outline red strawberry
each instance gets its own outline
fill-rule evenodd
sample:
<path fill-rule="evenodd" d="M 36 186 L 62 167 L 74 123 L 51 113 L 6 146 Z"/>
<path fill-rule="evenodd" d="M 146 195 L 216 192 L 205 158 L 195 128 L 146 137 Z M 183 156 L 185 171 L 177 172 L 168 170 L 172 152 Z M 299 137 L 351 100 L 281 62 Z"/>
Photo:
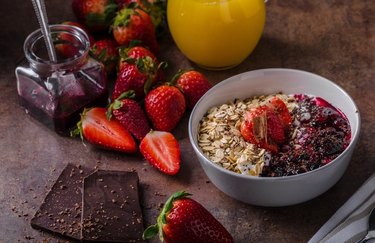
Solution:
<path fill-rule="evenodd" d="M 135 99 L 139 100 L 143 98 L 149 89 L 156 80 L 157 76 L 157 71 L 159 68 L 156 64 L 151 57 L 147 56 L 146 57 L 137 59 L 128 59 L 122 63 L 122 68 L 117 77 L 112 95 L 112 99 L 116 99 L 119 95 L 126 91 L 134 90 L 136 96 Z"/>
<path fill-rule="evenodd" d="M 269 150 L 273 152 L 278 152 L 278 145 L 284 143 L 286 138 L 283 121 L 282 122 L 277 113 L 274 112 L 270 107 L 266 106 L 259 106 L 245 113 L 245 119 L 242 123 L 240 129 L 241 133 L 245 140 L 249 142 L 257 145 L 262 148 Z"/>
<path fill-rule="evenodd" d="M 178 143 L 174 136 L 171 133 L 162 131 L 150 131 L 144 138 L 141 142 L 139 147 L 142 154 L 151 164 L 159 170 L 166 174 L 171 175 L 178 173 L 180 166 L 180 148 Z"/>
<path fill-rule="evenodd" d="M 132 99 L 135 96 L 134 91 L 129 91 L 124 93 L 109 106 L 107 113 L 107 117 L 111 118 L 112 113 L 118 121 L 139 141 L 143 139 L 150 130 L 150 126 L 147 119 L 146 115 L 144 111 L 138 103 Z"/>
<path fill-rule="evenodd" d="M 135 153 L 137 150 L 137 146 L 132 136 L 116 119 L 108 120 L 106 116 L 106 108 L 93 108 L 91 109 L 85 109 L 81 115 L 81 120 L 77 123 L 77 127 L 72 133 L 72 135 L 79 135 L 84 138 L 89 142 L 95 145 L 105 148 L 119 151 L 129 153 Z"/>
<path fill-rule="evenodd" d="M 209 90 L 212 86 L 207 79 L 203 74 L 197 71 L 190 71 L 184 72 L 180 71 L 174 78 L 172 82 L 176 82 L 176 86 L 180 88 L 184 94 L 186 101 L 188 109 L 192 109 L 200 98 Z"/>
<path fill-rule="evenodd" d="M 103 31 L 107 30 L 111 23 L 116 13 L 118 6 L 110 0 L 73 0 L 72 5 L 73 11 L 79 21 L 85 25 L 90 31 L 94 32 Z"/>
<path fill-rule="evenodd" d="M 125 47 L 121 47 L 119 50 L 119 61 L 118 70 L 121 71 L 124 66 L 128 61 L 130 59 L 138 60 L 138 59 L 142 58 L 149 57 L 154 61 L 156 66 L 160 64 L 158 60 L 152 52 L 146 48 L 141 46 L 134 46 L 129 48 Z"/>
<path fill-rule="evenodd" d="M 157 220 L 157 223 L 148 227 L 143 234 L 143 239 L 150 239 L 158 234 L 162 242 L 173 243 L 171 242 L 188 243 L 195 242 L 218 243 L 230 243 L 235 242 L 233 238 L 220 222 L 206 209 L 198 202 L 188 197 L 192 194 L 181 191 L 173 194 L 166 202 Z"/>
<path fill-rule="evenodd" d="M 269 100 L 267 105 L 278 115 L 283 124 L 284 128 L 288 129 L 290 127 L 292 120 L 292 118 L 286 105 L 284 102 L 284 101 L 277 97 L 273 97 L 273 98 Z"/>
<path fill-rule="evenodd" d="M 186 109 L 186 104 L 185 99 L 183 95 L 179 89 L 173 86 L 167 85 L 162 85 L 152 90 L 146 95 L 145 100 L 145 106 L 146 112 L 152 124 L 154 129 L 164 131 L 170 131 L 175 128 L 178 123 L 181 119 Z"/>
<path fill-rule="evenodd" d="M 157 37 L 160 37 L 161 35 L 164 31 L 166 26 L 164 25 L 166 22 L 166 1 L 164 0 L 115 0 L 115 1 L 118 5 L 120 10 L 124 8 L 130 8 L 136 6 L 140 7 L 143 10 L 149 14 L 154 25 Z"/>
<path fill-rule="evenodd" d="M 82 47 L 81 40 L 78 39 L 77 36 L 72 33 L 66 32 L 61 32 L 63 33 L 59 33 L 56 37 L 55 44 L 56 55 L 57 54 L 59 58 L 72 58 L 76 56 L 77 55 L 81 55 L 80 52 L 80 47 Z M 68 21 L 61 23 L 63 24 L 78 27 L 80 28 L 87 33 L 84 26 L 79 23 L 70 21 Z M 91 41 L 89 38 L 90 44 L 91 46 Z M 90 35 L 87 36 L 90 38 Z"/>
<path fill-rule="evenodd" d="M 267 135 L 271 141 L 272 142 L 277 144 L 281 144 L 285 142 L 286 138 L 285 129 L 284 131 L 284 126 L 281 120 L 277 114 L 273 112 L 268 112 L 266 113 L 267 117 Z"/>
<path fill-rule="evenodd" d="M 117 63 L 118 57 L 118 53 L 117 44 L 114 40 L 108 39 L 104 39 L 102 40 L 96 41 L 92 47 L 90 49 L 90 55 L 95 59 L 102 63 L 105 67 L 105 70 L 109 73 L 113 72 L 115 70 Z"/>
<path fill-rule="evenodd" d="M 154 53 L 158 53 L 158 45 L 155 34 L 155 29 L 151 19 L 149 15 L 144 11 L 138 8 L 124 8 L 118 12 L 114 20 L 113 29 L 113 35 L 118 44 L 128 46 L 132 41 L 136 40 L 140 41 L 142 45 L 147 47 Z"/>
<path fill-rule="evenodd" d="M 85 32 L 88 36 L 89 37 L 90 45 L 91 46 L 93 45 L 95 41 L 94 37 L 90 34 L 88 29 L 83 25 L 80 23 L 72 21 L 65 21 L 63 22 L 62 23 L 62 24 L 74 26 L 78 27 L 85 31 Z"/>
<path fill-rule="evenodd" d="M 143 0 L 115 0 L 115 1 L 118 5 L 120 10 L 124 8 L 132 7 L 131 6 L 131 4 L 137 4 L 141 7 L 143 8 Z"/>

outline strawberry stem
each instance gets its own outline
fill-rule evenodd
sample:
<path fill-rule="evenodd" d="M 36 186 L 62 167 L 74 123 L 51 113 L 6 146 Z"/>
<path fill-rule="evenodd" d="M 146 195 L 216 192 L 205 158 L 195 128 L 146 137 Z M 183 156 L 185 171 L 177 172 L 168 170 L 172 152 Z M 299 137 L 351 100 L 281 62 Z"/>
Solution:
<path fill-rule="evenodd" d="M 176 85 L 175 84 L 180 76 L 184 73 L 187 72 L 181 69 L 180 68 L 177 72 L 172 78 L 170 82 L 172 85 Z"/>
<path fill-rule="evenodd" d="M 74 137 L 79 135 L 82 141 L 83 139 L 83 134 L 82 121 L 86 115 L 86 113 L 91 109 L 85 108 L 81 114 L 80 115 L 81 118 L 79 122 L 77 122 L 76 127 L 70 132 L 70 136 Z"/>
<path fill-rule="evenodd" d="M 116 110 L 121 108 L 122 106 L 122 100 L 126 98 L 129 99 L 133 99 L 135 98 L 135 94 L 134 90 L 129 90 L 124 92 L 109 105 L 106 112 L 106 116 L 109 121 L 112 117 L 112 114 L 113 110 Z"/>
<path fill-rule="evenodd" d="M 146 240 L 149 239 L 153 238 L 156 234 L 159 234 L 159 239 L 160 237 L 161 242 L 164 242 L 163 231 L 163 225 L 168 223 L 166 217 L 169 212 L 173 207 L 173 202 L 176 200 L 187 197 L 193 195 L 184 191 L 179 191 L 174 193 L 168 198 L 160 214 L 157 219 L 157 223 L 154 225 L 149 226 L 144 232 L 142 237 Z"/>

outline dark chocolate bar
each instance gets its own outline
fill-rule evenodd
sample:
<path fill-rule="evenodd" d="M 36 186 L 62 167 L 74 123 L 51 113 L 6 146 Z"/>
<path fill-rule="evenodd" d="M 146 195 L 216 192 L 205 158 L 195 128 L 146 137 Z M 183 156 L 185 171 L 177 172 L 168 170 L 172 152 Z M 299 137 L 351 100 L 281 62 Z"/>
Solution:
<path fill-rule="evenodd" d="M 59 234 L 73 239 L 80 240 L 81 234 L 81 223 L 82 201 L 82 185 L 84 177 L 93 172 L 92 170 L 79 166 L 68 164 L 58 178 L 45 198 L 39 209 L 31 220 L 31 224 L 33 228 L 41 229 L 53 233 Z"/>
<path fill-rule="evenodd" d="M 84 191 L 83 195 L 82 232 L 81 236 L 83 241 L 106 242 L 143 242 L 142 235 L 144 229 L 142 213 L 139 201 L 139 196 L 138 187 L 139 179 L 136 172 L 108 171 L 98 170 L 86 177 L 83 184 Z"/>

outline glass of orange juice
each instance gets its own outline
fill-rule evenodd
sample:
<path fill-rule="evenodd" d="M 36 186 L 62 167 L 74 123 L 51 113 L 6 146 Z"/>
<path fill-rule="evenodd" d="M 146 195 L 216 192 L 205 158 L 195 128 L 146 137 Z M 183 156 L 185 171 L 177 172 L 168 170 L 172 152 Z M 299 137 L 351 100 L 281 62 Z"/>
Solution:
<path fill-rule="evenodd" d="M 201 67 L 209 69 L 225 69 L 233 67 L 241 63 L 253 50 L 257 44 L 262 34 L 265 22 L 265 4 L 264 0 L 167 0 L 167 18 L 170 31 L 173 38 L 177 46 L 186 57 Z"/>

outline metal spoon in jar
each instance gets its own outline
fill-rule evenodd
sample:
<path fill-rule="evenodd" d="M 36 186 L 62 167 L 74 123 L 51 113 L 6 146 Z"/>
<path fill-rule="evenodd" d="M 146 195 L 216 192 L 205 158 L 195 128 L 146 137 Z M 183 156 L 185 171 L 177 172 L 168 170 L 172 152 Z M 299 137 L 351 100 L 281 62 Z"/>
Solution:
<path fill-rule="evenodd" d="M 366 236 L 361 240 L 358 242 L 361 243 L 366 242 L 371 239 L 375 239 L 375 208 L 373 208 L 368 219 L 368 230 Z"/>

